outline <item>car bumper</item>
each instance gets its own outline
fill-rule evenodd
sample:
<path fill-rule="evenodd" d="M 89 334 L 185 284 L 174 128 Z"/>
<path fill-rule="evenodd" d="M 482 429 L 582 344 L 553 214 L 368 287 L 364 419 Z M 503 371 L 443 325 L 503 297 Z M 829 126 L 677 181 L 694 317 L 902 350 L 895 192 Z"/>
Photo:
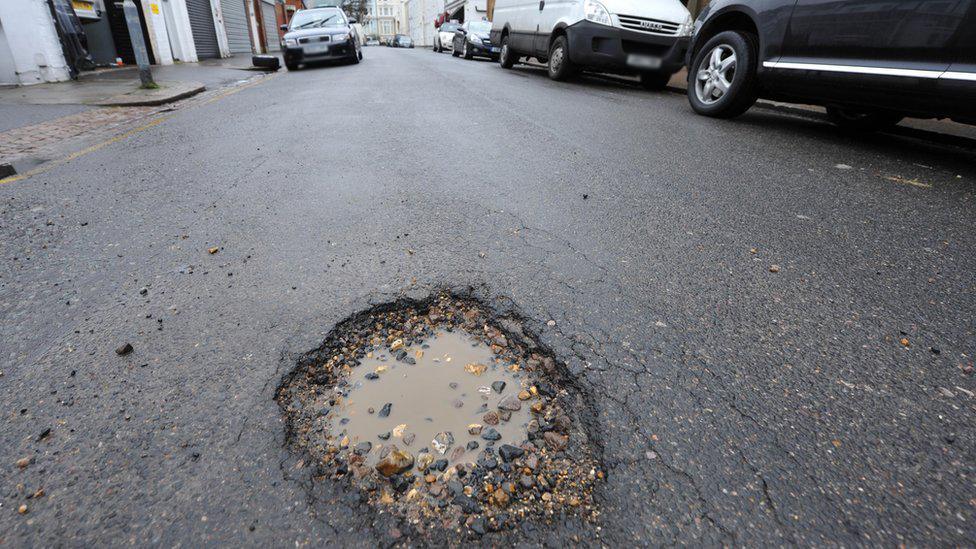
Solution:
<path fill-rule="evenodd" d="M 494 57 L 498 56 L 500 52 L 500 48 L 494 48 L 489 45 L 479 44 L 468 42 L 468 50 L 471 55 L 478 56 Z"/>
<path fill-rule="evenodd" d="M 328 51 L 319 53 L 307 54 L 302 47 L 286 47 L 283 51 L 283 57 L 287 63 L 308 63 L 312 62 L 345 59 L 352 57 L 356 55 L 355 45 L 349 41 L 344 42 L 336 42 L 330 43 Z"/>
<path fill-rule="evenodd" d="M 598 24 L 587 21 L 582 21 L 566 28 L 569 45 L 569 57 L 576 64 L 584 68 L 606 72 L 632 74 L 647 70 L 657 70 L 663 72 L 676 72 L 682 67 L 689 42 L 689 37 L 660 36 Z M 633 65 L 638 58 L 646 59 L 651 58 L 660 60 L 659 68 Z"/>

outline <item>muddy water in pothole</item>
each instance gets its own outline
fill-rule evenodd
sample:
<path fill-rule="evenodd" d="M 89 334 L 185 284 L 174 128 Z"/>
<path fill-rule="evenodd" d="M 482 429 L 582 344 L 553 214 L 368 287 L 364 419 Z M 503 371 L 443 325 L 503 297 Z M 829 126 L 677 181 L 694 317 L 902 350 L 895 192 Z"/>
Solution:
<path fill-rule="evenodd" d="M 350 375 L 349 381 L 352 386 L 347 396 L 333 410 L 330 434 L 338 441 L 347 436 L 350 447 L 366 451 L 365 441 L 371 445 L 366 456 L 367 464 L 375 464 L 385 453 L 384 449 L 393 445 L 416 456 L 425 451 L 432 454 L 434 460 L 448 459 L 450 465 L 475 462 L 481 450 L 490 444 L 509 444 L 517 446 L 527 439 L 527 424 L 530 419 L 529 407 L 536 399 L 521 401 L 517 397 L 522 388 L 519 373 L 510 371 L 486 345 L 460 332 L 439 331 L 424 342 L 390 352 L 385 350 L 363 359 Z M 495 426 L 483 418 L 489 411 L 502 416 Z M 498 409 L 499 402 L 508 409 L 519 405 L 520 410 L 510 410 L 511 417 L 505 422 L 506 411 Z M 472 423 L 482 426 L 479 434 L 469 434 Z"/>

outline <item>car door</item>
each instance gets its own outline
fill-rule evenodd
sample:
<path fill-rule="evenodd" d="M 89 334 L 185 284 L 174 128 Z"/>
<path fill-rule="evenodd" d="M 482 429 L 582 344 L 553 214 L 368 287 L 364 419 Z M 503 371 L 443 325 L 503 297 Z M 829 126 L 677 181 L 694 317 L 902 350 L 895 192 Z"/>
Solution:
<path fill-rule="evenodd" d="M 534 31 L 534 49 L 538 55 L 547 56 L 551 34 L 554 29 L 559 22 L 568 18 L 573 7 L 578 0 L 539 0 L 538 7 L 537 25 Z"/>
<path fill-rule="evenodd" d="M 939 78 L 939 102 L 943 112 L 951 116 L 976 125 L 976 1 L 971 0 L 967 13 L 956 34 L 956 40 L 952 47 L 953 61 L 945 73 Z"/>
<path fill-rule="evenodd" d="M 781 58 L 764 62 L 764 68 L 779 74 L 777 81 L 792 92 L 802 95 L 814 95 L 825 101 L 833 99 L 872 107 L 905 108 L 906 102 L 919 101 L 936 93 L 938 79 L 951 63 L 950 45 L 970 0 L 797 0 L 784 39 Z"/>

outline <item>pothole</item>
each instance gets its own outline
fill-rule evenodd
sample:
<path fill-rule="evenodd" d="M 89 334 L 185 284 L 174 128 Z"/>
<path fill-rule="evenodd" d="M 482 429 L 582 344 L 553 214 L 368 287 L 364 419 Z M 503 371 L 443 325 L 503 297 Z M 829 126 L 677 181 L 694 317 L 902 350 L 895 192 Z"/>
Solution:
<path fill-rule="evenodd" d="M 403 301 L 373 308 L 340 324 L 330 333 L 323 346 L 305 355 L 279 388 L 276 397 L 286 417 L 289 439 L 295 450 L 308 454 L 318 469 L 315 477 L 318 482 L 339 482 L 361 492 L 368 503 L 389 512 L 423 532 L 432 528 L 479 536 L 489 531 L 508 529 L 525 520 L 544 521 L 572 514 L 589 521 L 599 516 L 593 501 L 593 488 L 604 478 L 580 414 L 589 409 L 584 397 L 568 380 L 566 371 L 513 317 L 497 318 L 476 301 L 444 294 L 422 302 Z"/>

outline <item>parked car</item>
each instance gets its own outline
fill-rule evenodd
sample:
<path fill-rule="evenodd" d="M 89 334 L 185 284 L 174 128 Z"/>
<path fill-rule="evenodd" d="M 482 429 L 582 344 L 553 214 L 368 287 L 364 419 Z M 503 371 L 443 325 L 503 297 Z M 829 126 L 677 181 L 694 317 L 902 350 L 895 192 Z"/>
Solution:
<path fill-rule="evenodd" d="M 657 0 L 646 2 L 634 0 L 554 0 L 531 3 L 521 0 L 496 0 L 491 35 L 492 43 L 500 45 L 500 63 L 503 68 L 510 68 L 524 57 L 534 57 L 548 64 L 548 75 L 555 80 L 566 80 L 580 70 L 639 75 L 642 83 L 647 89 L 664 89 L 672 74 L 681 69 L 693 23 L 689 12 L 679 0 Z"/>
<path fill-rule="evenodd" d="M 378 46 L 380 45 L 380 41 L 376 38 L 375 37 L 371 37 L 366 40 L 366 45 L 369 46 Z"/>
<path fill-rule="evenodd" d="M 407 48 L 414 48 L 414 44 L 410 36 L 401 34 L 396 34 L 390 41 L 390 47 Z"/>
<path fill-rule="evenodd" d="M 491 46 L 490 34 L 492 23 L 487 21 L 473 21 L 464 23 L 456 29 L 452 42 L 453 53 L 455 57 L 462 56 L 466 59 L 471 59 L 476 56 L 488 57 L 496 61 L 501 48 Z"/>
<path fill-rule="evenodd" d="M 435 31 L 433 48 L 434 52 L 442 52 L 446 49 L 453 49 L 453 39 L 455 31 L 461 25 L 456 22 L 445 22 Z"/>
<path fill-rule="evenodd" d="M 690 53 L 688 97 L 693 109 L 703 115 L 727 118 L 744 113 L 758 97 L 823 105 L 832 121 L 849 129 L 872 130 L 896 124 L 903 117 L 948 117 L 970 124 L 976 120 L 976 5 L 971 0 L 936 5 L 930 2 L 875 2 L 856 0 L 713 0 L 701 13 L 695 23 Z"/>
<path fill-rule="evenodd" d="M 296 11 L 288 25 L 282 25 L 282 30 L 286 31 L 282 39 L 283 56 L 287 70 L 296 70 L 303 64 L 325 61 L 346 60 L 353 63 L 357 63 L 364 58 L 354 20 L 348 18 L 341 9 L 331 7 Z"/>

